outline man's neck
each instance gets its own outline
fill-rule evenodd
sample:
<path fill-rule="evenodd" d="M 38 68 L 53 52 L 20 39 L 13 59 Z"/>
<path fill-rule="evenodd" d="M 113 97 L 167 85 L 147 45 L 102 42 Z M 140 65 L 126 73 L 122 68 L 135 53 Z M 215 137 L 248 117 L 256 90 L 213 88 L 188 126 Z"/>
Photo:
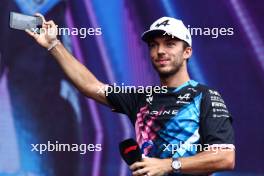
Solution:
<path fill-rule="evenodd" d="M 188 74 L 187 70 L 179 70 L 178 72 L 173 75 L 171 75 L 167 77 L 160 77 L 161 86 L 174 87 L 178 87 L 186 82 L 190 80 L 189 74 Z"/>

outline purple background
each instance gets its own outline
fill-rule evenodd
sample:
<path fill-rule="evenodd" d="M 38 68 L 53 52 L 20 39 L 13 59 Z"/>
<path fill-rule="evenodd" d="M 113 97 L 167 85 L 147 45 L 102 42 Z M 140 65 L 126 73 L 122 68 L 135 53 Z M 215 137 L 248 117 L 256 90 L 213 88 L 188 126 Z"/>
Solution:
<path fill-rule="evenodd" d="M 153 21 L 162 16 L 170 16 L 182 19 L 187 26 L 205 28 L 233 28 L 235 35 L 214 37 L 210 36 L 193 36 L 193 56 L 190 61 L 189 68 L 192 78 L 219 90 L 233 116 L 236 139 L 236 167 L 234 172 L 219 173 L 215 175 L 264 175 L 263 160 L 264 156 L 263 117 L 264 111 L 263 94 L 264 82 L 264 50 L 263 37 L 264 25 L 263 21 L 264 9 L 264 3 L 259 0 L 246 1 L 242 0 L 213 1 L 205 0 L 194 1 L 174 0 L 122 0 L 107 1 L 99 0 L 93 1 L 83 0 L 55 1 L 45 8 L 35 9 L 28 12 L 26 8 L 29 2 L 19 5 L 18 1 L 2 0 L 0 4 L 0 59 L 0 167 L 0 176 L 27 175 L 87 175 L 96 176 L 129 175 L 127 167 L 121 159 L 118 150 L 118 143 L 122 140 L 134 135 L 134 130 L 128 119 L 122 115 L 114 113 L 109 109 L 85 97 L 77 92 L 67 80 L 58 65 L 47 52 L 22 31 L 9 30 L 8 25 L 8 18 L 10 10 L 31 14 L 36 11 L 44 13 L 47 19 L 53 19 L 59 26 L 95 28 L 99 26 L 102 30 L 102 36 L 87 36 L 84 40 L 78 36 L 63 37 L 66 46 L 71 49 L 75 56 L 93 72 L 99 80 L 108 83 L 125 83 L 125 85 L 155 85 L 160 84 L 158 78 L 150 63 L 147 46 L 140 40 L 140 35 Z M 74 153 L 53 152 L 40 155 L 30 151 L 31 143 L 47 143 L 48 140 L 55 142 L 57 140 L 63 143 L 102 143 L 102 152 L 89 152 L 85 155 Z M 36 1 L 41 6 L 41 1 Z"/>

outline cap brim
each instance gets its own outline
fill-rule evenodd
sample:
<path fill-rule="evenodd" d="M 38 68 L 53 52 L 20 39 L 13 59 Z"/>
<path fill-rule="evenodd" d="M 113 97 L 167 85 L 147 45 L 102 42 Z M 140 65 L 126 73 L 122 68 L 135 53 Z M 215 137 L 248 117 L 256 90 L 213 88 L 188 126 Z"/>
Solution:
<path fill-rule="evenodd" d="M 150 40 L 151 39 L 152 39 L 156 36 L 164 35 L 166 31 L 165 30 L 157 29 L 153 29 L 155 30 L 150 30 L 146 31 L 141 35 L 141 39 L 146 42 Z"/>

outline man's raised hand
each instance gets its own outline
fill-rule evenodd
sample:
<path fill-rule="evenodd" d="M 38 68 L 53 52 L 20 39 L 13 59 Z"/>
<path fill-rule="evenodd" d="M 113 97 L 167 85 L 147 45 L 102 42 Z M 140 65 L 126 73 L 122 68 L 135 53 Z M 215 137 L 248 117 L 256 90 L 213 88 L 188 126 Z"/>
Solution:
<path fill-rule="evenodd" d="M 57 40 L 58 28 L 56 24 L 52 20 L 48 21 L 46 21 L 43 15 L 39 13 L 36 13 L 35 16 L 41 17 L 43 22 L 42 25 L 42 29 L 41 27 L 39 35 L 36 31 L 32 31 L 27 29 L 26 32 L 31 36 L 42 46 L 46 48 L 49 48 L 52 44 L 53 42 Z"/>

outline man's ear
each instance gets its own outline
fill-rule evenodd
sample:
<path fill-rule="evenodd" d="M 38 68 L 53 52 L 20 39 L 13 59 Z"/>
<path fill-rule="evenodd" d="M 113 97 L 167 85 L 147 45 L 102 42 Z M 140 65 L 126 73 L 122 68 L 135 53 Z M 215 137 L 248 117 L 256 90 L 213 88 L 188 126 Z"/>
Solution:
<path fill-rule="evenodd" d="M 192 48 L 190 47 L 186 47 L 183 54 L 183 58 L 186 59 L 190 58 L 192 54 Z"/>

